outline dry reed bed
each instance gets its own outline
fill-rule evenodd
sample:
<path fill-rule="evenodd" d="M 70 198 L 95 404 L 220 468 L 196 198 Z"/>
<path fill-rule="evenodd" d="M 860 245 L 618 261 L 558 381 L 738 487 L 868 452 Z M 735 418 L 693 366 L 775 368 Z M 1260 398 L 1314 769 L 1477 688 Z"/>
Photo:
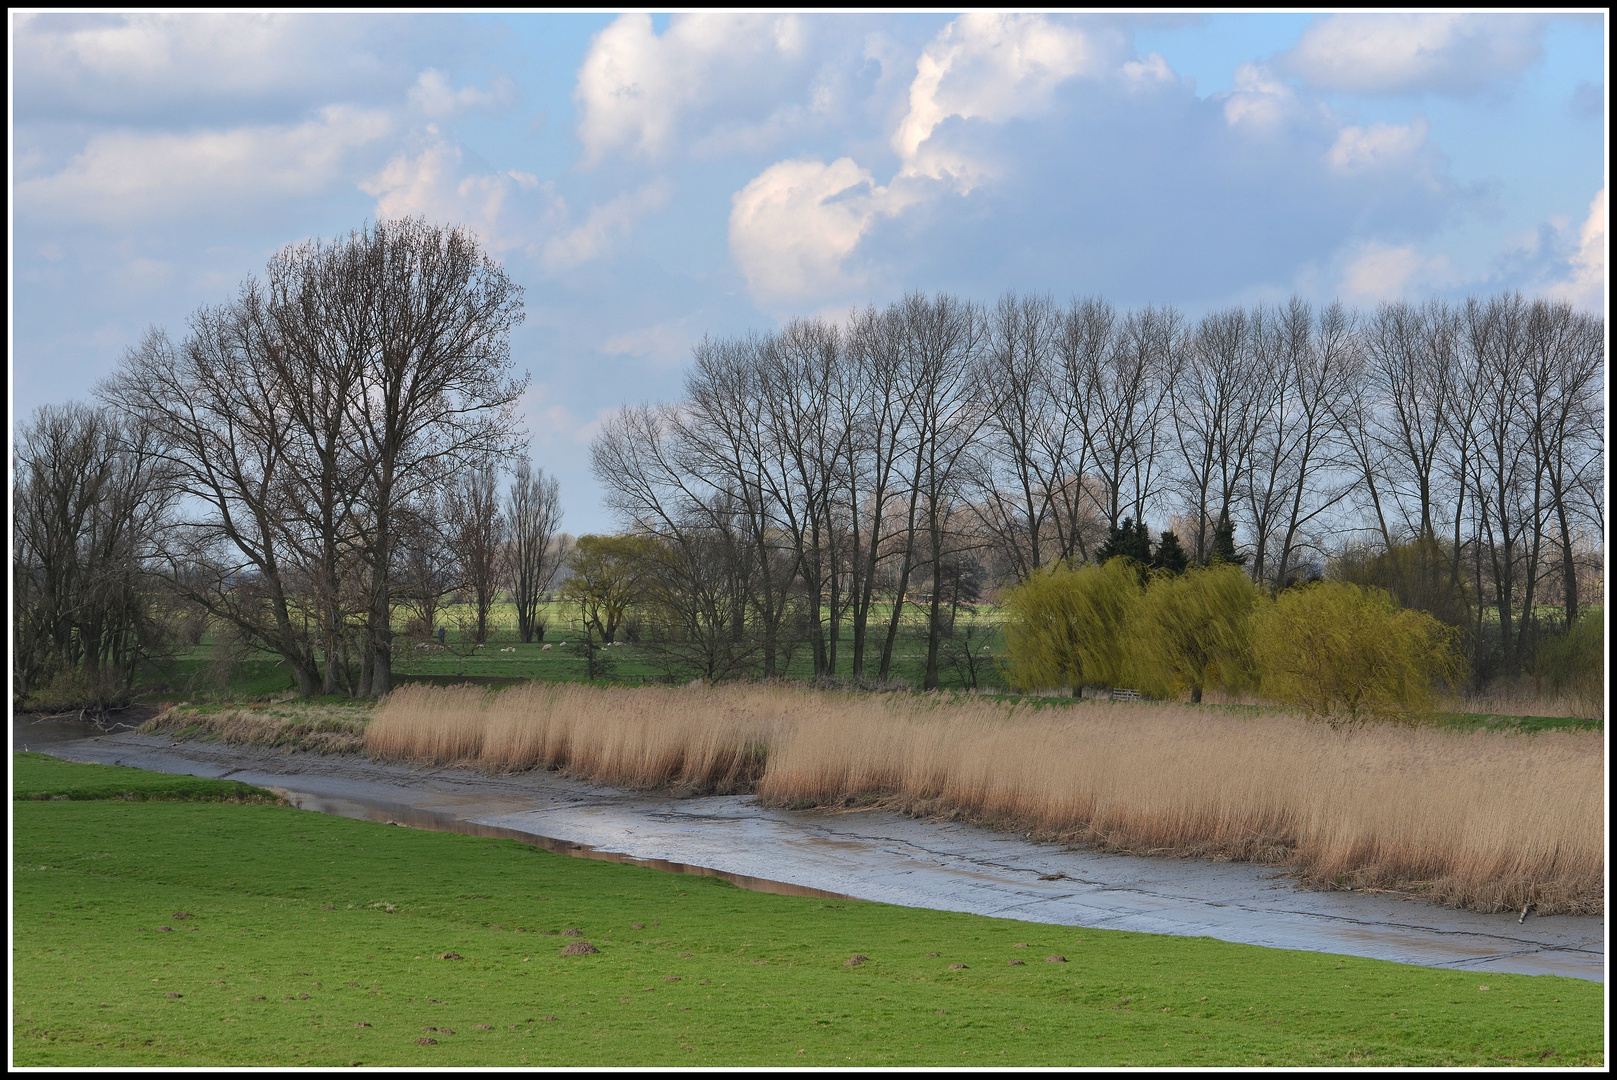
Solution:
<path fill-rule="evenodd" d="M 358 753 L 365 749 L 364 730 L 370 711 L 352 708 L 296 706 L 289 707 L 263 706 L 225 709 L 214 712 L 205 712 L 183 706 L 171 706 L 136 729 L 139 734 L 169 734 L 230 744 L 280 747 L 289 750 L 334 754 Z"/>
<path fill-rule="evenodd" d="M 714 792 L 754 791 L 770 804 L 804 806 L 876 799 L 909 812 L 946 815 L 1106 849 L 1292 864 L 1316 886 L 1415 889 L 1442 903 L 1493 912 L 1534 903 L 1541 914 L 1603 911 L 1604 831 L 1602 734 L 1558 731 L 1529 736 L 1385 726 L 1339 731 L 1289 715 L 1240 716 L 1187 706 L 1108 704 L 1046 709 L 912 695 L 860 695 L 770 687 L 622 688 L 535 684 L 492 695 L 471 687 L 403 687 L 378 707 L 364 739 L 373 756 L 511 771 L 549 767 L 604 784 Z"/>

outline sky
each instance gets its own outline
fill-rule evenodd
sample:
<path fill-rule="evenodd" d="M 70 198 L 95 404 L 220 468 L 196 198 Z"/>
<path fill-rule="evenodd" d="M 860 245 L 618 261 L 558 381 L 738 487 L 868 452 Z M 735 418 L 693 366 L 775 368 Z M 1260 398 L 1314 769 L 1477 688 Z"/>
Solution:
<path fill-rule="evenodd" d="M 1173 305 L 1192 317 L 1230 305 L 1303 299 L 1361 306 L 1517 289 L 1604 314 L 1606 263 L 1605 14 L 732 14 L 85 14 L 11 13 L 11 430 L 42 404 L 91 399 L 96 385 L 151 325 L 179 334 L 196 308 L 229 300 L 285 244 L 341 236 L 375 218 L 413 216 L 470 227 L 525 291 L 526 320 L 511 336 L 516 368 L 530 377 L 521 412 L 535 462 L 559 479 L 568 532 L 614 530 L 589 467 L 589 444 L 603 417 L 627 403 L 677 399 L 693 342 L 937 289 L 988 302 L 1010 290 Z"/>

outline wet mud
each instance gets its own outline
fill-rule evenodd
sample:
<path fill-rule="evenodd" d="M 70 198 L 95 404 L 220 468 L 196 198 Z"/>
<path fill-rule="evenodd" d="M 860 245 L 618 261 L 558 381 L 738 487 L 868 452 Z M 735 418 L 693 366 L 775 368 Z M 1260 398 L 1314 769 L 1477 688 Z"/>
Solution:
<path fill-rule="evenodd" d="M 803 813 L 763 807 L 750 796 L 679 798 L 603 787 L 544 772 L 510 775 L 372 761 L 355 755 L 329 756 L 99 731 L 72 722 L 13 723 L 13 745 L 75 760 L 237 780 L 279 790 L 303 809 L 401 825 L 511 838 L 566 854 L 718 876 L 755 891 L 850 898 L 1072 926 L 1208 937 L 1231 942 L 1368 957 L 1436 967 L 1570 976 L 1604 982 L 1604 920 L 1592 917 L 1491 914 L 1452 910 L 1388 894 L 1304 891 L 1272 867 L 1072 850 L 956 823 L 919 821 L 886 811 Z"/>

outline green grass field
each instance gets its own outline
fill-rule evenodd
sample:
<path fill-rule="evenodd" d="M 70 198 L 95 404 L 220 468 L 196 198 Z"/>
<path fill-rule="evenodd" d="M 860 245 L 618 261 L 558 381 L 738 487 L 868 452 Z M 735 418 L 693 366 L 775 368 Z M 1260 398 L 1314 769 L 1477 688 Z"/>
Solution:
<path fill-rule="evenodd" d="M 1184 938 L 1067 928 L 882 905 L 747 893 L 716 879 L 564 857 L 521 844 L 320 816 L 281 805 L 108 801 L 14 801 L 14 1063 L 19 1066 L 654 1065 L 866 1066 L 1025 1065 L 1603 1065 L 1603 986 L 1582 980 L 1457 972 Z M 15 791 L 113 789 L 95 769 L 15 755 Z M 599 954 L 559 956 L 574 926 Z"/>
<path fill-rule="evenodd" d="M 76 763 L 37 753 L 13 753 L 18 764 L 13 785 L 13 800 L 90 800 L 257 801 L 280 802 L 279 798 L 266 790 L 236 781 L 159 773 L 128 767 Z"/>

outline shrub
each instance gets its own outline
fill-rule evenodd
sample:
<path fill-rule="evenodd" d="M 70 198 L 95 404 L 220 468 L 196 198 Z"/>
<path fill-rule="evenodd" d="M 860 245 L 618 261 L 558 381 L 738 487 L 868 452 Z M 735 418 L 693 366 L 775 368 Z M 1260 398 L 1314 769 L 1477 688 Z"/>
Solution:
<path fill-rule="evenodd" d="M 1370 716 L 1408 720 L 1431 714 L 1435 683 L 1453 683 L 1464 676 L 1464 662 L 1455 646 L 1456 631 L 1423 612 L 1400 608 L 1387 591 L 1337 582 L 1322 582 L 1284 592 L 1258 610 L 1254 627 L 1254 656 L 1263 692 L 1283 702 L 1300 706 L 1316 717 L 1355 722 Z"/>
<path fill-rule="evenodd" d="M 1102 565 L 1070 569 L 1060 564 L 1031 573 L 1021 584 L 1007 591 L 1003 598 L 1007 647 L 1011 661 L 1008 680 L 1017 689 L 1027 690 L 1116 684 L 1124 665 L 1124 627 L 1140 592 L 1137 564 L 1128 558 L 1115 558 Z"/>
<path fill-rule="evenodd" d="M 1537 673 L 1541 684 L 1547 683 L 1551 692 L 1572 698 L 1582 714 L 1598 718 L 1604 714 L 1604 657 L 1603 609 L 1596 607 L 1584 612 L 1570 632 L 1548 637 L 1540 644 L 1537 659 Z"/>
<path fill-rule="evenodd" d="M 1238 691 L 1252 685 L 1251 617 L 1261 594 L 1240 567 L 1224 562 L 1205 568 L 1193 568 L 1178 575 L 1159 573 L 1151 582 L 1135 608 L 1127 636 L 1131 684 L 1156 697 L 1167 697 L 1188 690 L 1192 702 L 1201 702 L 1204 687 L 1210 685 Z"/>

